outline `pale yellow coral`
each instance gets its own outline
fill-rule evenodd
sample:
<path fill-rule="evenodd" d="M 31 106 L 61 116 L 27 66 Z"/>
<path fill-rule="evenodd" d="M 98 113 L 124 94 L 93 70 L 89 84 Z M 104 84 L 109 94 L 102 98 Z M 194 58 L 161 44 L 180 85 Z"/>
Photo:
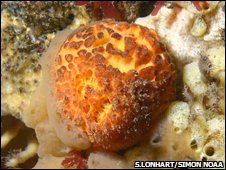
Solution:
<path fill-rule="evenodd" d="M 102 169 L 103 167 L 107 169 L 120 169 L 125 168 L 125 161 L 118 155 L 110 153 L 100 152 L 94 152 L 90 154 L 88 161 L 88 168 L 91 169 Z"/>
<path fill-rule="evenodd" d="M 185 66 L 183 70 L 183 82 L 188 85 L 188 86 L 194 95 L 197 96 L 205 94 L 207 90 L 207 87 L 203 80 L 202 76 L 203 76 L 199 68 L 199 64 L 198 61 L 196 61 L 186 65 Z"/>
<path fill-rule="evenodd" d="M 171 104 L 169 108 L 167 113 L 168 117 L 169 120 L 172 121 L 172 122 L 174 126 L 177 130 L 177 133 L 179 133 L 186 129 L 188 126 L 188 120 L 190 112 L 190 110 L 189 106 L 186 102 L 182 102 L 178 101 L 179 102 L 175 102 Z"/>
<path fill-rule="evenodd" d="M 223 76 L 218 74 L 222 71 L 225 71 L 225 48 L 224 46 L 220 46 L 218 47 L 214 47 L 207 50 L 207 54 L 208 58 L 209 59 L 212 66 L 210 70 L 210 75 L 213 77 L 220 78 L 220 76 Z"/>

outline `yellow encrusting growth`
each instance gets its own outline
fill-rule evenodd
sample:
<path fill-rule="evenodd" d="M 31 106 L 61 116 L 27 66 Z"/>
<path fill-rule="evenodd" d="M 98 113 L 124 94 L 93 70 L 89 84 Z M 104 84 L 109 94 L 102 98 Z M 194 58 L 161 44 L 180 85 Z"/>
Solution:
<path fill-rule="evenodd" d="M 191 63 L 186 65 L 185 66 L 183 70 L 183 80 L 186 85 L 188 85 L 188 86 L 193 94 L 196 96 L 204 95 L 207 91 L 207 87 L 203 80 L 201 71 L 200 70 L 198 61 L 195 61 Z"/>
<path fill-rule="evenodd" d="M 38 145 L 39 144 L 35 141 L 37 140 L 31 139 L 28 143 L 27 147 L 22 151 L 18 153 L 14 154 L 10 157 L 8 159 L 5 164 L 6 164 L 7 167 L 12 167 L 10 168 L 16 167 L 20 164 L 25 162 L 27 160 L 35 155 L 37 151 Z"/>
<path fill-rule="evenodd" d="M 13 126 L 14 127 L 8 130 L 4 133 L 3 134 L 1 137 L 1 147 L 2 149 L 8 145 L 8 143 L 12 141 L 14 137 L 16 137 L 20 130 L 22 126 L 22 125 L 21 123 L 17 123 L 17 124 Z"/>
<path fill-rule="evenodd" d="M 190 110 L 189 106 L 186 102 L 182 102 L 178 101 L 177 102 L 173 102 L 170 106 L 167 112 L 168 117 L 169 121 L 172 121 L 174 127 L 176 132 L 179 133 L 183 132 L 188 126 L 189 123 L 188 118 L 190 114 Z"/>

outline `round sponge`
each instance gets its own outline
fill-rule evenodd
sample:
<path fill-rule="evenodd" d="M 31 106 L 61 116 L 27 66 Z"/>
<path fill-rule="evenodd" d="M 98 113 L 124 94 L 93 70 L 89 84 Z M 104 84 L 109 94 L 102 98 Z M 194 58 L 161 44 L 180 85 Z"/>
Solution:
<path fill-rule="evenodd" d="M 81 26 L 69 35 L 57 54 L 54 64 L 49 66 L 50 73 L 54 81 L 51 86 L 53 95 L 55 99 L 56 114 L 57 114 L 70 132 L 77 128 L 83 131 L 86 137 L 92 145 L 92 147 L 110 150 L 119 150 L 130 146 L 140 141 L 145 135 L 149 133 L 158 119 L 166 109 L 171 101 L 175 99 L 175 83 L 176 75 L 174 67 L 164 45 L 159 42 L 157 35 L 155 31 L 138 25 L 121 22 L 116 22 L 107 20 L 93 23 L 85 26 Z"/>

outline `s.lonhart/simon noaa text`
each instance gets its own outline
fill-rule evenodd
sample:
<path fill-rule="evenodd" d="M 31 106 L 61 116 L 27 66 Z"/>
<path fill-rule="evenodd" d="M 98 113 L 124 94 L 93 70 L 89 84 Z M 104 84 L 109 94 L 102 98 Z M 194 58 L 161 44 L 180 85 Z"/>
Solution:
<path fill-rule="evenodd" d="M 134 164 L 134 168 L 224 168 L 224 163 L 221 161 L 208 161 L 204 162 L 200 161 L 135 161 Z"/>

